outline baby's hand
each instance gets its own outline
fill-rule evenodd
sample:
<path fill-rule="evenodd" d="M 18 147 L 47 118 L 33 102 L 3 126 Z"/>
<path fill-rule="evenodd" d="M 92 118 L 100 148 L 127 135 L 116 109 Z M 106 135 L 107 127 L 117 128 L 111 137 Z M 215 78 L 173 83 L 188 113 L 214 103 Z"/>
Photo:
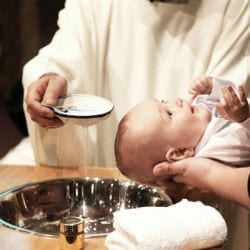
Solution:
<path fill-rule="evenodd" d="M 193 97 L 193 98 L 200 94 L 210 94 L 212 90 L 212 83 L 213 85 L 212 78 L 210 77 L 202 76 L 198 76 L 191 84 L 191 88 L 190 86 L 189 92 Z"/>
<path fill-rule="evenodd" d="M 220 115 L 225 119 L 237 122 L 241 122 L 249 118 L 249 108 L 247 99 L 244 90 L 243 86 L 238 86 L 239 92 L 239 98 L 237 95 L 234 90 L 232 86 L 228 85 L 225 86 L 221 88 L 221 89 L 223 96 L 220 101 L 220 103 L 216 104 L 217 109 Z"/>

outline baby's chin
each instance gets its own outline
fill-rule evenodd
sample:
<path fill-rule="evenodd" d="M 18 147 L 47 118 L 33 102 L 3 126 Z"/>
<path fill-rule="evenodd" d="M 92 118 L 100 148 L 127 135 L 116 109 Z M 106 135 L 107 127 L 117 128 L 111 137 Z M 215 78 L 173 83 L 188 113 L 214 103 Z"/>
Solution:
<path fill-rule="evenodd" d="M 210 110 L 207 109 L 209 108 L 206 108 L 204 104 L 198 104 L 196 105 L 192 105 L 192 113 L 196 115 L 202 115 L 202 116 L 207 118 L 207 120 L 209 120 L 210 122 L 212 114 Z"/>

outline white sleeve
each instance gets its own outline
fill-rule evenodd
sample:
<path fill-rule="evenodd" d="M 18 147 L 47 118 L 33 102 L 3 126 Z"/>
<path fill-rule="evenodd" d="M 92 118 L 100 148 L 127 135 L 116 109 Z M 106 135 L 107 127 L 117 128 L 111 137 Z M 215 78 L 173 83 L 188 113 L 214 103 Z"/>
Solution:
<path fill-rule="evenodd" d="M 73 88 L 80 84 L 91 88 L 91 84 L 95 84 L 96 71 L 95 68 L 97 64 L 96 47 L 96 39 L 95 28 L 93 24 L 94 13 L 92 1 L 71 0 L 67 0 L 65 4 L 65 8 L 59 12 L 58 24 L 59 28 L 55 34 L 50 44 L 40 50 L 38 55 L 24 66 L 23 75 L 23 83 L 25 88 L 42 75 L 48 72 L 52 72 L 57 73 L 66 78 Z"/>
<path fill-rule="evenodd" d="M 228 6 L 227 10 L 224 14 L 224 21 L 227 20 L 221 27 L 221 31 L 217 38 L 215 46 L 206 71 L 206 75 L 210 75 L 223 77 L 225 79 L 229 79 L 236 85 L 245 83 L 248 75 L 249 61 L 246 56 L 249 55 L 249 1 L 245 0 L 242 1 L 233 1 L 227 2 Z"/>

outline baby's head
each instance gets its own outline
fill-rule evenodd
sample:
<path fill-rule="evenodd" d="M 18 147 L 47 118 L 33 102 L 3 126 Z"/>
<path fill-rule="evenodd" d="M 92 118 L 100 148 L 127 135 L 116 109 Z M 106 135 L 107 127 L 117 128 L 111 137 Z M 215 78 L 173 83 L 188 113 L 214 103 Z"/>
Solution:
<path fill-rule="evenodd" d="M 118 167 L 124 175 L 131 179 L 144 183 L 154 183 L 158 180 L 153 175 L 152 171 L 155 164 L 165 161 L 173 161 L 192 156 L 194 152 L 194 149 L 208 124 L 210 117 L 203 108 L 192 107 L 188 102 L 178 99 L 172 102 L 163 102 L 153 99 L 140 103 L 128 112 L 121 120 L 118 127 L 115 144 L 115 153 Z"/>

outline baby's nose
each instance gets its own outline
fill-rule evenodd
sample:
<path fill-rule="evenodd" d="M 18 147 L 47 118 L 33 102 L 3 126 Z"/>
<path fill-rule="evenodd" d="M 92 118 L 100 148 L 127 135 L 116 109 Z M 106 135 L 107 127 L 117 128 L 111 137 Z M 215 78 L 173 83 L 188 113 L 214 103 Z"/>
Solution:
<path fill-rule="evenodd" d="M 182 99 L 178 97 L 177 99 L 176 97 L 175 103 L 176 105 L 181 106 L 182 106 L 183 102 L 183 100 Z"/>

